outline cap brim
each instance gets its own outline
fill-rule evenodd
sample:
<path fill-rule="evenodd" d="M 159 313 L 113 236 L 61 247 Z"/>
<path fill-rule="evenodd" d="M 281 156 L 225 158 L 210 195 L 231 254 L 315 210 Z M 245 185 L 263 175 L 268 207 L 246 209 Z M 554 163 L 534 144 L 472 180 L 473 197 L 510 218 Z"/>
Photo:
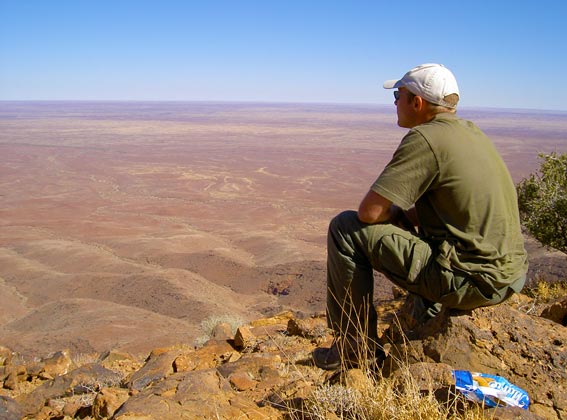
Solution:
<path fill-rule="evenodd" d="M 398 88 L 401 85 L 398 83 L 402 81 L 395 79 L 393 80 L 388 80 L 384 82 L 383 87 L 383 88 L 388 89 Z"/>

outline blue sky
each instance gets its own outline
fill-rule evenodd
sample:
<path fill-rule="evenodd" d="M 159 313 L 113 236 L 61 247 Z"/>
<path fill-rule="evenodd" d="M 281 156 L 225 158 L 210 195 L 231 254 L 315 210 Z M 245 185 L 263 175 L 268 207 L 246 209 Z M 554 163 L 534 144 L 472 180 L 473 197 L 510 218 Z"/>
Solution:
<path fill-rule="evenodd" d="M 353 103 L 392 104 L 392 92 L 382 89 L 383 80 L 399 77 L 413 66 L 427 62 L 443 63 L 455 73 L 461 89 L 461 107 L 486 107 L 567 110 L 567 37 L 565 29 L 567 2 L 545 0 L 524 2 L 503 0 L 438 2 L 432 1 L 332 1 L 170 0 L 0 0 L 0 100 L 186 100 Z"/>

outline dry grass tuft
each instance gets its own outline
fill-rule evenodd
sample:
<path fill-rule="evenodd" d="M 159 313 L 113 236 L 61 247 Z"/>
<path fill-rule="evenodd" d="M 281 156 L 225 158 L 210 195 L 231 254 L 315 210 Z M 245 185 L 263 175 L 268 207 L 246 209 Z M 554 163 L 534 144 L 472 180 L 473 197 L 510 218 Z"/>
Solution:
<path fill-rule="evenodd" d="M 100 355 L 97 353 L 76 353 L 78 354 L 73 354 L 72 359 L 73 365 L 76 367 L 80 367 L 89 364 L 100 362 Z"/>
<path fill-rule="evenodd" d="M 202 346 L 206 342 L 211 338 L 213 331 L 218 324 L 225 323 L 230 325 L 232 333 L 235 334 L 238 327 L 245 324 L 247 322 L 243 318 L 235 315 L 230 315 L 214 315 L 209 317 L 202 320 L 200 326 L 203 334 L 196 339 L 194 344 L 198 347 Z"/>
<path fill-rule="evenodd" d="M 408 361 L 394 360 L 394 364 L 400 367 L 396 374 L 387 378 L 383 377 L 380 364 L 368 356 L 374 354 L 374 344 L 361 339 L 358 343 L 354 364 L 358 369 L 352 369 L 352 363 L 343 364 L 338 375 L 331 376 L 329 380 L 317 387 L 303 403 L 300 409 L 289 410 L 288 417 L 294 420 L 307 419 L 319 420 L 338 419 L 377 420 L 413 420 L 417 419 L 426 420 L 448 419 L 457 420 L 483 420 L 487 418 L 482 406 L 466 402 L 463 396 L 457 393 L 446 384 L 436 384 L 431 378 L 428 384 L 420 383 L 411 375 Z M 344 312 L 350 325 L 355 325 L 359 337 L 367 337 L 367 322 L 360 322 L 356 314 Z M 351 349 L 339 348 L 339 353 L 346 355 Z M 445 392 L 436 393 L 443 387 Z M 339 340 L 339 345 L 346 340 Z"/>
<path fill-rule="evenodd" d="M 293 420 L 306 419 L 320 420 L 335 419 L 386 420 L 413 420 L 417 419 L 428 420 L 448 419 L 459 420 L 483 420 L 487 418 L 480 406 L 466 403 L 461 395 L 451 394 L 447 401 L 439 401 L 433 392 L 424 392 L 417 384 L 406 365 L 401 368 L 401 374 L 395 380 L 382 377 L 380 373 L 376 373 L 366 369 L 357 372 L 359 377 L 355 383 L 343 383 L 331 384 L 327 383 L 319 386 L 305 402 L 301 411 L 295 411 L 289 415 Z M 430 388 L 435 390 L 435 384 L 431 384 Z"/>
<path fill-rule="evenodd" d="M 548 302 L 554 299 L 565 296 L 567 293 L 567 282 L 561 282 L 551 283 L 541 280 L 532 288 L 526 289 L 524 293 L 529 296 L 541 302 Z"/>

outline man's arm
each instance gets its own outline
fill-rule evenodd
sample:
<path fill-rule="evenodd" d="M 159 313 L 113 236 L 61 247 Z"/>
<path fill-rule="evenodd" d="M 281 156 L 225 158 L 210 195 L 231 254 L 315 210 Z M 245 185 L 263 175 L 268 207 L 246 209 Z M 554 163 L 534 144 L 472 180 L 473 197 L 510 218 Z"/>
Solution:
<path fill-rule="evenodd" d="M 393 215 L 392 213 L 396 207 L 392 205 L 392 202 L 370 189 L 359 205 L 358 214 L 359 221 L 369 224 L 373 224 L 383 222 L 390 220 Z"/>
<path fill-rule="evenodd" d="M 370 224 L 385 222 L 389 222 L 411 231 L 415 231 L 415 226 L 418 226 L 417 215 L 414 207 L 405 212 L 389 200 L 370 189 L 359 206 L 358 215 L 359 220 L 365 223 Z"/>

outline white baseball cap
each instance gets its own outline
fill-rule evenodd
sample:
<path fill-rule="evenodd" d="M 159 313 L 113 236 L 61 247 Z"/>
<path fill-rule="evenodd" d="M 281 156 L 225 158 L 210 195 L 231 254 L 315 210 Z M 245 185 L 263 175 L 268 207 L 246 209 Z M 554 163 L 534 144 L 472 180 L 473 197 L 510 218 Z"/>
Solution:
<path fill-rule="evenodd" d="M 444 97 L 451 94 L 459 94 L 457 82 L 452 72 L 441 64 L 428 63 L 417 66 L 409 71 L 399 80 L 388 80 L 382 85 L 386 89 L 390 89 L 404 87 L 414 94 L 427 100 L 428 102 L 450 108 L 456 108 L 456 104 L 450 104 L 444 101 Z"/>

